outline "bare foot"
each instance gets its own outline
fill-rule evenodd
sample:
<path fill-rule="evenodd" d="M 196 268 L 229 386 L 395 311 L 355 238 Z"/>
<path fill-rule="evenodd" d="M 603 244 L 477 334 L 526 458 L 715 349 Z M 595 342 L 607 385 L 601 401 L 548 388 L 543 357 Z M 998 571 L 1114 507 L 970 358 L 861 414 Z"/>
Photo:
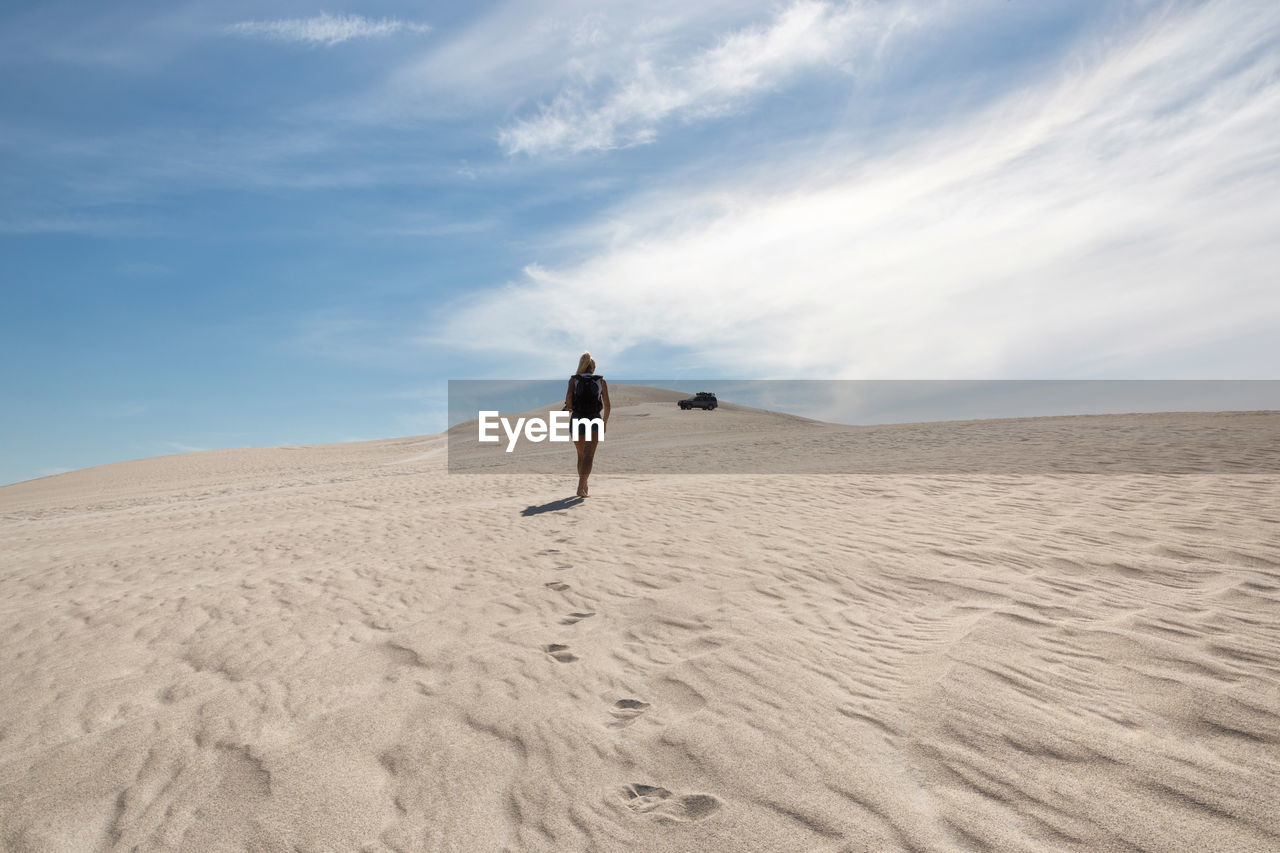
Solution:
<path fill-rule="evenodd" d="M 586 484 L 584 481 L 580 481 L 578 489 L 576 493 L 578 497 L 584 498 L 588 497 L 588 489 Z"/>

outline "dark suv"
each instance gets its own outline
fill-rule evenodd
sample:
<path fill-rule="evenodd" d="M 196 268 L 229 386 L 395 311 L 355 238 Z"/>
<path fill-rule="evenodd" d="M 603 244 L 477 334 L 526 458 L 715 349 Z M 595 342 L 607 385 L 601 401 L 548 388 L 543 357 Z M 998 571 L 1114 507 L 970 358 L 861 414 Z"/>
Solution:
<path fill-rule="evenodd" d="M 684 410 L 699 408 L 707 410 L 714 410 L 718 405 L 717 399 L 715 394 L 711 392 L 699 392 L 694 396 L 678 402 L 678 406 Z"/>

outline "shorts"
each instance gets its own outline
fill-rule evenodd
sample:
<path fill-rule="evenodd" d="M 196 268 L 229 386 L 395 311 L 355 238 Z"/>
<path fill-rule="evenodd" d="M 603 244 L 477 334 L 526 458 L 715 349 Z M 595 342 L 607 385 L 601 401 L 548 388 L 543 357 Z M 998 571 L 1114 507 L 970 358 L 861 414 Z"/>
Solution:
<path fill-rule="evenodd" d="M 601 422 L 603 417 L 599 414 L 587 414 L 572 412 L 570 422 L 570 435 L 572 439 L 584 438 L 589 440 L 602 438 Z M 583 426 L 577 426 L 578 422 L 582 422 Z"/>

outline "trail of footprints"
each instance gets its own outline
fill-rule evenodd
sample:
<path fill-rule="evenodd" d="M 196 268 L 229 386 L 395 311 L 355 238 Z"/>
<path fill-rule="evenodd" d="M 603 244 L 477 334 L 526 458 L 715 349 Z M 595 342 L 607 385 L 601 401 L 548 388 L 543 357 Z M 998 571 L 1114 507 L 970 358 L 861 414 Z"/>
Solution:
<path fill-rule="evenodd" d="M 617 792 L 624 805 L 633 813 L 650 815 L 663 823 L 682 823 L 700 821 L 713 816 L 721 810 L 723 804 L 716 796 L 701 793 L 679 794 L 662 787 L 640 783 L 623 785 Z M 623 698 L 615 701 L 609 709 L 612 720 L 608 725 L 613 728 L 622 728 L 633 723 L 651 707 L 651 703 L 636 698 Z M 551 643 L 542 646 L 543 651 L 552 659 L 560 663 L 573 663 L 579 659 L 565 643 Z M 561 625 L 573 625 L 595 615 L 595 611 L 574 611 L 559 621 Z M 570 585 L 561 581 L 550 581 L 543 584 L 552 591 L 564 592 L 570 589 Z M 560 560 L 559 549 L 546 549 L 538 554 Z M 555 568 L 566 569 L 572 567 L 561 563 Z"/>

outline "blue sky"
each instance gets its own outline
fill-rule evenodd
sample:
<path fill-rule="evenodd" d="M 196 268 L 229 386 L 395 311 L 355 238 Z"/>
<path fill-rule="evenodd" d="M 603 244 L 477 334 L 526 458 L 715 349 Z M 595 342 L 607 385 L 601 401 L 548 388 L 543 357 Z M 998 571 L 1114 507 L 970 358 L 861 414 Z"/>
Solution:
<path fill-rule="evenodd" d="M 1275 378 L 1280 351 L 1280 5 L 1269 2 L 752 2 L 555 3 L 7 3 L 0 15 L 0 243 L 5 311 L 0 312 L 0 483 L 123 459 L 218 447 L 331 442 L 433 432 L 445 426 L 446 379 L 567 375 L 583 347 L 595 352 L 606 375 L 765 378 Z"/>

